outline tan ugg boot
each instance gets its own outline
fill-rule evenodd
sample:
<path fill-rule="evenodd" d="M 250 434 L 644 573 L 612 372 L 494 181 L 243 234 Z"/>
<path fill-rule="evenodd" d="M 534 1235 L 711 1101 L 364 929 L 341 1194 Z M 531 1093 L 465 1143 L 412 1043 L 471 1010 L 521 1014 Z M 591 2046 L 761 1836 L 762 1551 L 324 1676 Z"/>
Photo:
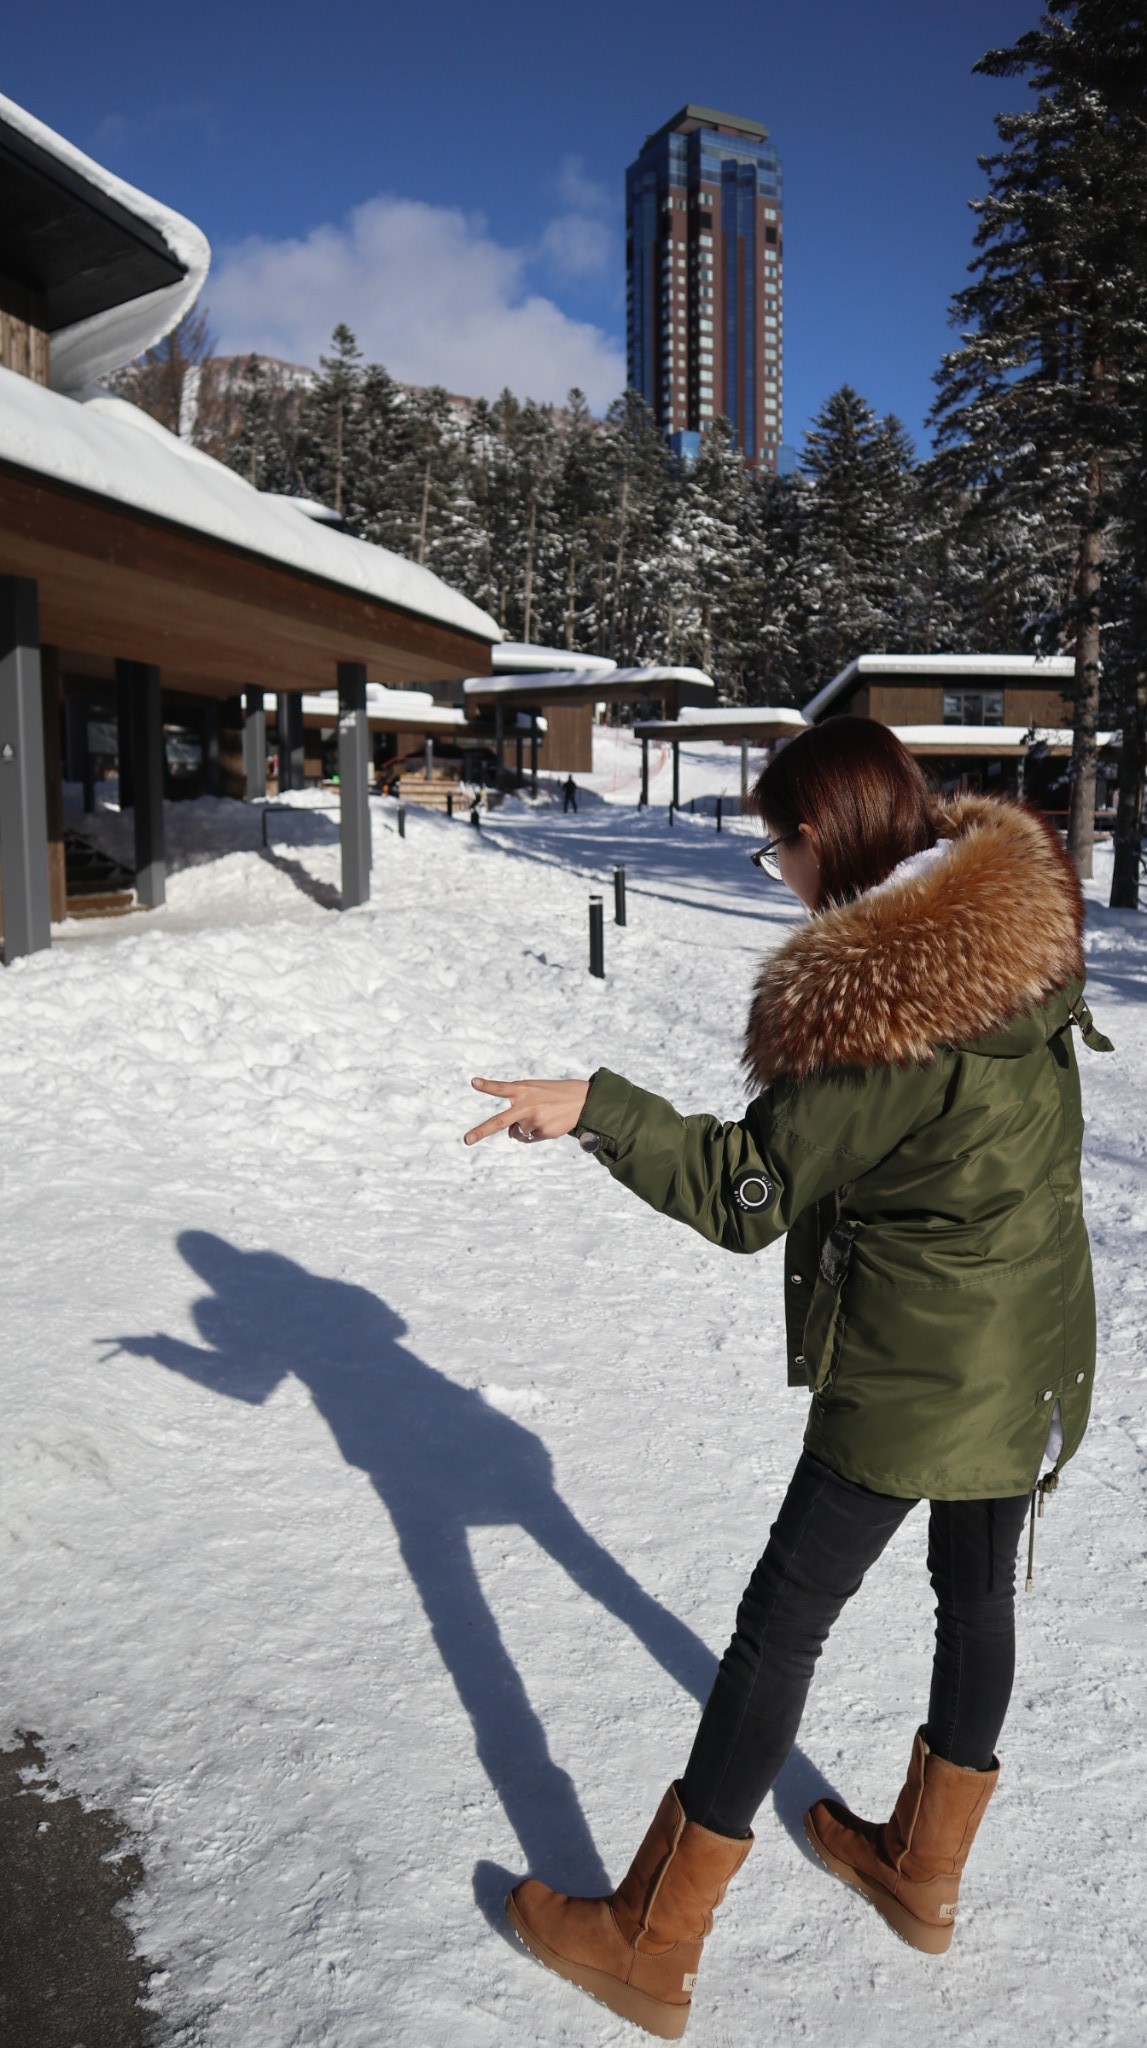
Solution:
<path fill-rule="evenodd" d="M 866 1895 L 896 1932 L 913 1947 L 932 1954 L 946 1951 L 952 1939 L 961 1875 L 980 1822 L 999 1777 L 998 1761 L 986 1772 L 955 1766 L 929 1750 L 921 1730 L 915 1737 L 908 1775 L 891 1818 L 885 1825 L 861 1820 L 836 1800 L 817 1801 L 805 1814 L 805 1834 L 829 1870 Z"/>
<path fill-rule="evenodd" d="M 506 1901 L 507 1917 L 521 1940 L 547 1967 L 592 1994 L 617 2013 L 660 2038 L 677 2039 L 685 2033 L 704 1939 L 712 1930 L 714 1909 L 722 1902 L 729 1881 L 744 1862 L 754 1841 L 727 1838 L 686 1820 L 675 1787 L 670 1786 L 625 1879 L 612 1896 L 589 1899 L 568 1897 L 531 1878 L 515 1886 Z"/>

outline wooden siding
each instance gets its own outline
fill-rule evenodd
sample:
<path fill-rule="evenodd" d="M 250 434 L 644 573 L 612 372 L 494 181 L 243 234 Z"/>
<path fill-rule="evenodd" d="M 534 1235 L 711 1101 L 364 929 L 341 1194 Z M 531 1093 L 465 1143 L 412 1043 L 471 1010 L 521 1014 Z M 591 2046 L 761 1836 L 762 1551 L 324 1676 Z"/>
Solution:
<path fill-rule="evenodd" d="M 551 703 L 546 706 L 547 732 L 539 737 L 538 762 L 539 772 L 568 774 L 591 773 L 593 766 L 593 709 L 591 703 L 575 706 L 562 706 Z M 511 739 L 507 745 L 507 763 L 512 766 L 515 760 L 514 745 Z M 529 743 L 527 737 L 523 755 L 525 772 L 529 770 Z"/>
<path fill-rule="evenodd" d="M 0 310 L 0 366 L 47 388 L 50 381 L 50 340 L 47 332 L 7 311 Z"/>
<path fill-rule="evenodd" d="M 832 706 L 830 712 L 872 718 L 890 726 L 938 725 L 943 723 L 943 699 L 946 691 L 975 692 L 1003 689 L 1003 725 L 1014 726 L 1062 727 L 1071 723 L 1071 710 L 1058 683 L 1016 684 L 990 676 L 955 676 L 937 681 L 883 681 L 878 678 L 860 686 Z"/>

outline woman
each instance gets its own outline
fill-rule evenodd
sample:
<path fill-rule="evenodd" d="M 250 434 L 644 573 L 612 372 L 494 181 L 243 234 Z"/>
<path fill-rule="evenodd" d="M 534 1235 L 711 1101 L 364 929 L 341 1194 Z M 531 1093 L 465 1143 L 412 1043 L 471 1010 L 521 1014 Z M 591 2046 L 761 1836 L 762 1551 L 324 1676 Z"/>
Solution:
<path fill-rule="evenodd" d="M 977 797 L 933 800 L 918 766 L 886 727 L 842 717 L 798 736 L 764 770 L 754 796 L 769 839 L 751 857 L 777 870 L 812 915 L 763 965 L 750 1009 L 744 1061 L 757 1093 L 740 1123 L 688 1115 L 603 1069 L 589 1081 L 473 1082 L 510 1105 L 468 1134 L 469 1143 L 502 1129 L 525 1142 L 573 1133 L 613 1176 L 658 1210 L 736 1252 L 755 1252 L 784 1236 L 789 1379 L 812 1389 L 804 1450 L 765 1551 L 749 1582 L 683 1775 L 668 1790 L 624 1884 L 607 1900 L 571 1899 L 529 1879 L 506 1902 L 514 1930 L 543 1962 L 659 2037 L 682 2035 L 711 1914 L 752 1845 L 751 1822 L 794 1742 L 816 1659 L 836 1617 L 914 1504 L 929 1500 L 928 1565 L 938 1607 L 928 1718 L 914 1736 L 905 1784 L 887 1824 L 864 1822 L 834 1800 L 817 1801 L 804 1821 L 813 1849 L 915 1948 L 940 1953 L 951 1941 L 962 1868 L 999 1774 L 995 1750 L 1014 1679 L 1014 1562 L 1025 1516 L 1078 1447 L 1088 1420 L 1095 1351 L 1094 1299 L 1080 1188 L 1081 1114 L 1072 1025 L 1103 1050 L 1083 1001 L 1082 896 L 1071 864 L 1039 817 L 1019 804 Z"/>

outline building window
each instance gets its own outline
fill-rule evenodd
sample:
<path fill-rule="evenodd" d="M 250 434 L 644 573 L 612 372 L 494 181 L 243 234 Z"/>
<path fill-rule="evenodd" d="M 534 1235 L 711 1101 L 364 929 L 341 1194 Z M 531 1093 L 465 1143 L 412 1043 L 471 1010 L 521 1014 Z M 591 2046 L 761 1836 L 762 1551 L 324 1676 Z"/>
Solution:
<path fill-rule="evenodd" d="M 943 724 L 948 725 L 1002 726 L 1004 711 L 1004 694 L 1002 689 L 973 691 L 943 691 Z"/>

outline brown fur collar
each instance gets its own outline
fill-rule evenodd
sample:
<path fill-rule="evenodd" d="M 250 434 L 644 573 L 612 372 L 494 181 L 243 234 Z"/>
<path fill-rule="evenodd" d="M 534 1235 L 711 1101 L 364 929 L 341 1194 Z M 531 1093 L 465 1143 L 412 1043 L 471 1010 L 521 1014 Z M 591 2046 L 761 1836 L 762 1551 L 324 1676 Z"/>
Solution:
<path fill-rule="evenodd" d="M 1083 971 L 1081 941 L 1084 905 L 1074 867 L 1048 827 L 1026 806 L 997 798 L 965 797 L 936 805 L 937 831 L 952 848 L 914 873 L 900 872 L 853 902 L 816 915 L 762 964 L 750 1011 L 743 1064 L 759 1090 L 785 1074 L 803 1080 L 831 1068 L 930 1063 L 937 1045 L 957 1045 L 1002 1028 Z"/>

